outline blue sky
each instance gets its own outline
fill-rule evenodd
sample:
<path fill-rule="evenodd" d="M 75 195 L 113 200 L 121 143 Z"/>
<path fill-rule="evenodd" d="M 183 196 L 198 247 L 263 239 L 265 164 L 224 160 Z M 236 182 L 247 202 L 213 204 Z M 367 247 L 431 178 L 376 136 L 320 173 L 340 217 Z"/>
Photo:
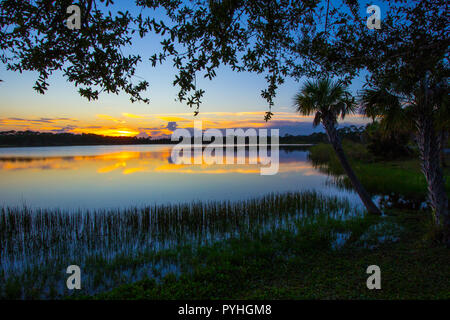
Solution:
<path fill-rule="evenodd" d="M 146 96 L 150 97 L 150 104 L 138 103 L 131 103 L 126 95 L 115 95 L 101 94 L 99 100 L 90 102 L 79 96 L 74 86 L 66 81 L 59 72 L 51 76 L 49 91 L 43 96 L 32 89 L 37 74 L 29 72 L 21 74 L 6 71 L 5 67 L 1 65 L 1 78 L 5 81 L 0 84 L 0 130 L 34 130 L 60 132 L 88 132 L 118 135 L 134 135 L 138 134 L 158 136 L 157 131 L 162 128 L 161 135 L 171 133 L 166 130 L 170 122 L 177 122 L 178 126 L 192 126 L 193 112 L 188 106 L 175 100 L 178 91 L 172 84 L 176 72 L 169 61 L 152 69 L 148 59 L 159 46 L 159 38 L 152 36 L 134 42 L 133 47 L 125 48 L 131 53 L 137 52 L 143 56 L 143 62 L 137 70 L 136 75 L 147 80 L 151 84 Z M 259 94 L 267 85 L 263 75 L 247 73 L 235 73 L 227 67 L 220 67 L 214 80 L 200 79 L 196 83 L 206 91 L 200 110 L 200 118 L 212 127 L 231 127 L 266 126 L 263 119 L 268 104 Z M 301 86 L 302 81 L 298 82 L 287 78 L 285 84 L 279 88 L 273 109 L 275 114 L 272 122 L 267 126 L 282 128 L 281 133 L 300 134 L 307 134 L 313 131 L 310 118 L 297 115 L 293 112 L 292 98 Z M 352 84 L 350 88 L 353 93 L 362 88 L 365 75 L 360 75 Z M 346 122 L 361 124 L 365 122 L 361 117 L 349 118 Z M 125 4 L 123 0 L 116 3 L 118 9 Z M 362 17 L 369 16 L 363 11 Z"/>

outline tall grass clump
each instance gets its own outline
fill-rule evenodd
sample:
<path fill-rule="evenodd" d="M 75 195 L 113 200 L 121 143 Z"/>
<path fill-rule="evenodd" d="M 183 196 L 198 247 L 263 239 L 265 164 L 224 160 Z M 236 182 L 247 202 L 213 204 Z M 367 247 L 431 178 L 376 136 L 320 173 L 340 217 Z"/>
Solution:
<path fill-rule="evenodd" d="M 190 203 L 151 206 L 118 210 L 72 211 L 4 207 L 0 211 L 0 277 L 5 280 L 0 283 L 0 298 L 27 298 L 60 297 L 70 293 L 65 286 L 67 266 L 74 264 L 80 266 L 82 270 L 84 293 L 94 293 L 114 287 L 120 284 L 148 277 L 157 278 L 167 272 L 182 272 L 187 271 L 181 260 L 183 250 L 194 251 L 199 247 L 230 239 L 249 235 L 256 238 L 274 230 L 285 230 L 298 233 L 298 222 L 304 220 L 314 224 L 314 216 L 327 216 L 344 220 L 361 217 L 362 213 L 347 201 L 336 197 L 329 197 L 313 192 L 293 192 L 280 194 L 273 193 L 259 198 L 237 201 L 202 201 Z"/>

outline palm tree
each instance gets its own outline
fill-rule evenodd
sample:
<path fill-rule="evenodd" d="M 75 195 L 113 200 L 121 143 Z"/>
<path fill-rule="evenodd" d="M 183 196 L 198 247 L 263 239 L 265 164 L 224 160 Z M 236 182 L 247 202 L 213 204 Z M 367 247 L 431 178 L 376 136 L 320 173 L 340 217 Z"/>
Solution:
<path fill-rule="evenodd" d="M 322 123 L 326 131 L 328 138 L 336 153 L 343 168 L 357 193 L 358 193 L 368 212 L 372 214 L 376 214 L 380 215 L 381 213 L 359 180 L 351 167 L 343 150 L 341 142 L 336 129 L 337 119 L 339 116 L 343 119 L 346 115 L 355 111 L 355 101 L 347 90 L 346 86 L 339 81 L 333 81 L 329 79 L 320 79 L 315 81 L 308 80 L 294 99 L 294 105 L 299 113 L 306 116 L 315 114 L 313 125 L 316 126 Z"/>
<path fill-rule="evenodd" d="M 402 128 L 415 132 L 421 163 L 421 168 L 427 182 L 428 190 L 428 199 L 432 209 L 437 230 L 437 236 L 445 243 L 450 245 L 450 220 L 448 199 L 445 189 L 445 182 L 442 169 L 441 156 L 445 147 L 450 124 L 448 97 L 448 87 L 445 83 L 435 85 L 433 90 L 426 78 L 421 84 L 417 86 L 412 96 L 402 97 L 401 92 L 377 86 L 362 91 L 359 98 L 362 110 L 365 114 L 373 118 L 378 118 L 385 130 L 396 130 Z"/>

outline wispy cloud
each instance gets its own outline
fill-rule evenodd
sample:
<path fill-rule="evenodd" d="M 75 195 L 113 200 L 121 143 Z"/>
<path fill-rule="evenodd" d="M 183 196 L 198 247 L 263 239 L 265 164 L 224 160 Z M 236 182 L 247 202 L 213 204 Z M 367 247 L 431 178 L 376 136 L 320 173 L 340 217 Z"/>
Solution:
<path fill-rule="evenodd" d="M 302 116 L 292 112 L 276 112 L 273 120 L 266 123 L 263 119 L 264 111 L 246 111 L 242 112 L 210 112 L 200 113 L 196 118 L 190 113 L 172 113 L 145 115 L 126 113 L 116 116 L 105 114 L 96 114 L 92 120 L 87 119 L 81 120 L 65 117 L 48 117 L 34 118 L 14 117 L 0 118 L 1 130 L 28 130 L 54 132 L 90 133 L 115 136 L 150 136 L 154 138 L 169 137 L 176 128 L 184 128 L 191 129 L 195 120 L 202 120 L 203 129 L 252 128 L 279 128 L 281 136 L 286 133 L 293 134 L 308 134 L 322 130 L 320 126 L 316 128 L 312 127 L 312 116 Z M 340 121 L 341 125 L 362 125 L 368 122 L 368 119 L 360 115 L 350 115 L 344 121 Z"/>
<path fill-rule="evenodd" d="M 101 114 L 97 114 L 96 117 L 97 117 L 104 120 L 112 121 L 118 123 L 124 123 L 127 122 L 121 119 L 115 118 L 109 115 Z"/>
<path fill-rule="evenodd" d="M 144 119 L 147 117 L 142 115 L 138 115 L 127 113 L 122 113 L 122 116 L 129 118 L 138 119 Z"/>

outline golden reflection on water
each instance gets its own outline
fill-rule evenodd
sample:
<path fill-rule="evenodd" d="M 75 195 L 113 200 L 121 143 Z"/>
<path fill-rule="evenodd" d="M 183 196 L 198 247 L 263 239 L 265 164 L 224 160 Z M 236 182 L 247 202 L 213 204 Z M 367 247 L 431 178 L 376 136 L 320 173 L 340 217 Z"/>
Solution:
<path fill-rule="evenodd" d="M 273 192 L 315 190 L 329 194 L 341 194 L 342 192 L 326 184 L 327 176 L 314 169 L 307 157 L 307 150 L 298 148 L 279 149 L 279 169 L 276 175 L 261 175 L 261 169 L 272 164 L 261 164 L 263 159 L 258 159 L 258 164 L 249 164 L 248 154 L 240 158 L 235 154 L 234 163 L 244 160 L 244 164 L 208 164 L 209 160 L 205 159 L 199 164 L 175 164 L 171 157 L 172 146 L 116 146 L 9 148 L 0 149 L 0 206 L 19 206 L 24 205 L 42 208 L 92 209 L 99 208 L 121 208 L 159 203 L 181 203 L 202 200 L 237 200 L 256 197 Z"/>
<path fill-rule="evenodd" d="M 210 162 L 205 155 L 201 160 L 201 164 L 193 164 L 191 165 L 171 163 L 171 148 L 165 148 L 155 151 L 146 152 L 132 151 L 126 151 L 114 152 L 96 155 L 66 156 L 13 157 L 13 156 L 0 157 L 0 171 L 6 171 L 29 170 L 37 171 L 42 170 L 78 170 L 103 175 L 111 173 L 120 173 L 123 175 L 129 175 L 146 172 L 163 173 L 204 174 L 225 174 L 229 173 L 252 174 L 259 174 L 262 160 L 258 157 L 257 164 L 249 164 L 248 154 L 243 160 L 242 157 L 235 155 L 235 164 L 206 164 Z M 319 175 L 310 162 L 302 160 L 289 159 L 282 156 L 283 151 L 281 151 L 279 173 L 296 172 L 302 172 L 303 175 Z M 197 163 L 196 159 L 192 157 L 192 163 Z M 239 162 L 245 162 L 245 164 L 236 164 Z"/>

